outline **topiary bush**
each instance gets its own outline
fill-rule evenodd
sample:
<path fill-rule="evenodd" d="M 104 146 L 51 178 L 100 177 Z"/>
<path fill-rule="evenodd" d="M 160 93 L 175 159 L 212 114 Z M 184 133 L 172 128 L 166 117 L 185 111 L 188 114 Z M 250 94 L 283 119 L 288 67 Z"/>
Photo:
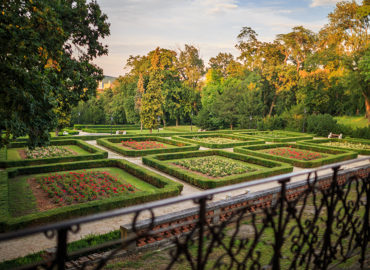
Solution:
<path fill-rule="evenodd" d="M 341 131 L 341 127 L 337 122 L 331 115 L 327 114 L 321 114 L 317 115 L 311 115 L 307 117 L 307 132 L 316 134 L 318 136 L 322 136 L 327 137 L 330 132 L 339 134 L 342 130 Z"/>

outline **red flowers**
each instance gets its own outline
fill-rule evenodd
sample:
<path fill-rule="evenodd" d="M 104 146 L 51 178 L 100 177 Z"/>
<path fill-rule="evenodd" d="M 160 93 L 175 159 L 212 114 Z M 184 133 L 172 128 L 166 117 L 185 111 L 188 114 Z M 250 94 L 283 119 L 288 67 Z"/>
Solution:
<path fill-rule="evenodd" d="M 290 147 L 285 147 L 270 149 L 264 151 L 262 152 L 266 152 L 269 154 L 280 156 L 292 159 L 304 160 L 305 161 L 313 160 L 325 157 L 325 156 L 317 152 L 310 151 L 298 149 L 295 149 L 289 146 Z"/>
<path fill-rule="evenodd" d="M 37 179 L 38 183 L 40 183 L 41 187 L 55 203 L 62 205 L 88 201 L 116 196 L 122 194 L 134 193 L 139 190 L 129 184 L 122 183 L 107 172 L 92 171 L 83 173 L 73 172 L 64 175 L 57 174 L 51 175 Z"/>
<path fill-rule="evenodd" d="M 136 150 L 144 150 L 151 149 L 166 148 L 166 146 L 162 144 L 155 141 L 145 140 L 147 141 L 136 141 L 131 139 L 126 141 L 121 141 L 122 145 Z"/>

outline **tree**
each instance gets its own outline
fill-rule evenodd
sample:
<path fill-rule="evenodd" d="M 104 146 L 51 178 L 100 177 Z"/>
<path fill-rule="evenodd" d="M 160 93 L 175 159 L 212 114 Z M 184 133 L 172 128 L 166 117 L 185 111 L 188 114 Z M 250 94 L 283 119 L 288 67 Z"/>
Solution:
<path fill-rule="evenodd" d="M 140 114 L 142 103 L 142 98 L 145 92 L 144 83 L 143 75 L 140 72 L 139 77 L 139 79 L 137 84 L 137 88 L 135 98 L 135 108 L 139 113 Z M 143 128 L 143 123 L 144 122 L 140 121 L 141 125 L 141 132 Z"/>
<path fill-rule="evenodd" d="M 97 86 L 97 81 L 103 78 L 101 69 L 91 63 L 92 59 L 107 53 L 107 48 L 99 40 L 110 34 L 106 15 L 102 13 L 96 1 L 76 0 L 56 0 L 32 1 L 20 0 L 18 1 L 1 1 L 0 6 L 2 11 L 0 15 L 0 39 L 4 41 L 0 43 L 0 73 L 2 77 L 8 79 L 0 81 L 0 132 L 5 130 L 7 134 L 5 139 L 1 138 L 0 147 L 7 143 L 11 133 L 14 137 L 25 134 L 29 135 L 29 143 L 31 147 L 47 144 L 49 137 L 49 131 L 57 125 L 57 116 L 54 109 L 58 107 L 58 100 L 70 104 L 77 104 L 79 100 L 88 98 L 88 96 L 94 94 Z M 61 106 L 59 110 L 68 113 L 69 106 Z"/>
<path fill-rule="evenodd" d="M 157 119 L 163 116 L 162 105 L 163 101 L 162 90 L 161 88 L 163 83 L 163 76 L 159 70 L 155 70 L 150 73 L 150 77 L 148 85 L 146 90 L 142 97 L 141 109 L 140 114 L 140 118 L 145 128 L 150 129 L 150 134 L 153 128 L 157 127 L 159 123 Z"/>
<path fill-rule="evenodd" d="M 182 81 L 188 86 L 196 90 L 199 86 L 199 82 L 204 74 L 204 62 L 200 57 L 198 49 L 191 45 L 185 44 L 185 49 L 180 51 L 178 62 L 178 68 L 180 75 Z"/>

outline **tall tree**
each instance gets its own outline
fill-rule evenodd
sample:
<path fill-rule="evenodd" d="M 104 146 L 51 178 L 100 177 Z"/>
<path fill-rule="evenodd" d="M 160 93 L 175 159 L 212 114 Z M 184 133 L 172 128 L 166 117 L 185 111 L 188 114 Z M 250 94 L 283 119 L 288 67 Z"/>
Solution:
<path fill-rule="evenodd" d="M 178 68 L 180 73 L 181 79 L 186 85 L 194 89 L 198 89 L 201 78 L 204 74 L 204 62 L 200 57 L 199 50 L 195 47 L 191 45 L 185 44 L 185 49 L 180 51 L 178 62 Z"/>
<path fill-rule="evenodd" d="M 142 98 L 145 92 L 144 84 L 144 80 L 142 75 L 140 72 L 139 76 L 139 80 L 138 80 L 136 93 L 135 100 L 135 108 L 139 113 L 139 115 L 141 110 L 142 104 Z M 140 121 L 141 125 L 141 132 L 143 128 L 143 123 L 144 122 Z"/>
<path fill-rule="evenodd" d="M 150 129 L 150 133 L 152 133 L 152 129 L 157 127 L 159 123 L 158 118 L 163 116 L 162 106 L 163 102 L 162 89 L 163 80 L 163 76 L 159 70 L 153 70 L 150 74 L 150 78 L 145 92 L 142 97 L 140 116 L 140 118 L 143 123 L 144 127 Z"/>
<path fill-rule="evenodd" d="M 22 134 L 28 134 L 30 147 L 46 144 L 49 138 L 49 132 L 57 123 L 57 115 L 53 112 L 58 105 L 58 101 L 66 101 L 70 104 L 75 104 L 82 99 L 86 99 L 89 95 L 94 94 L 97 86 L 97 81 L 102 79 L 102 70 L 90 62 L 96 57 L 107 54 L 107 48 L 99 41 L 110 33 L 106 15 L 102 13 L 96 1 L 76 0 L 64 0 L 56 1 L 52 0 L 36 1 L 20 0 L 18 1 L 1 1 L 0 6 L 1 11 L 0 30 L 0 39 L 7 42 L 0 42 L 0 73 L 2 77 L 8 79 L 0 81 L 0 131 L 6 130 L 8 135 L 5 139 L 1 136 L 0 147 L 6 144 L 10 135 L 18 136 Z M 64 107 L 60 110 L 68 110 L 71 108 Z"/>

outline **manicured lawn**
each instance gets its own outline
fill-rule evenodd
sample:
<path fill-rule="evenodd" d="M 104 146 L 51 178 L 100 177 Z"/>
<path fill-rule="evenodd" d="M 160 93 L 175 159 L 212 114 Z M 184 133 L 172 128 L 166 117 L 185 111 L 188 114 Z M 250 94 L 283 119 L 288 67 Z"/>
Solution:
<path fill-rule="evenodd" d="M 19 167 L 5 171 L 0 171 L 0 232 L 18 229 L 33 225 L 47 223 L 109 210 L 166 198 L 179 195 L 182 189 L 182 185 L 128 161 L 111 159 L 85 161 L 43 165 L 37 166 Z"/>
<path fill-rule="evenodd" d="M 164 127 L 164 130 L 166 130 L 170 132 L 197 132 L 199 129 L 200 128 L 194 125 L 192 127 L 189 125 L 180 125 L 178 126 L 168 126 Z"/>
<path fill-rule="evenodd" d="M 208 150 L 206 151 L 188 152 L 164 154 L 148 156 L 143 157 L 143 163 L 183 180 L 198 187 L 206 189 L 242 182 L 254 179 L 258 179 L 273 175 L 284 173 L 292 171 L 292 166 L 278 162 L 240 154 L 218 150 Z"/>
<path fill-rule="evenodd" d="M 118 168 L 114 168 L 104 167 L 105 168 L 71 171 L 67 171 L 56 173 L 30 175 L 14 178 L 9 184 L 9 208 L 12 216 L 20 216 L 41 211 L 49 210 L 41 208 L 45 207 L 40 204 L 42 202 L 47 203 L 50 209 L 61 206 L 108 198 L 115 196 L 124 196 L 129 197 L 131 194 L 142 191 L 156 192 L 157 188 Z M 34 193 L 40 194 L 44 194 L 43 199 L 37 206 L 37 200 Z M 132 187 L 130 191 L 130 184 Z"/>
<path fill-rule="evenodd" d="M 340 117 L 334 117 L 335 120 L 337 120 L 337 123 L 340 124 L 347 126 L 351 126 L 350 127 L 355 129 L 357 128 L 361 128 L 368 127 L 369 125 L 369 123 L 367 119 L 363 116 L 342 116 Z"/>
<path fill-rule="evenodd" d="M 277 143 L 275 144 L 271 144 L 250 146 L 238 147 L 234 148 L 234 152 L 257 156 L 288 163 L 298 167 L 308 168 L 321 166 L 325 164 L 333 163 L 349 159 L 357 158 L 357 153 L 355 152 L 311 145 L 284 143 Z"/>
<path fill-rule="evenodd" d="M 236 143 L 240 143 L 244 141 L 240 140 L 231 138 L 215 137 L 199 137 L 195 136 L 191 138 L 193 140 L 204 143 L 213 144 L 225 144 Z"/>

